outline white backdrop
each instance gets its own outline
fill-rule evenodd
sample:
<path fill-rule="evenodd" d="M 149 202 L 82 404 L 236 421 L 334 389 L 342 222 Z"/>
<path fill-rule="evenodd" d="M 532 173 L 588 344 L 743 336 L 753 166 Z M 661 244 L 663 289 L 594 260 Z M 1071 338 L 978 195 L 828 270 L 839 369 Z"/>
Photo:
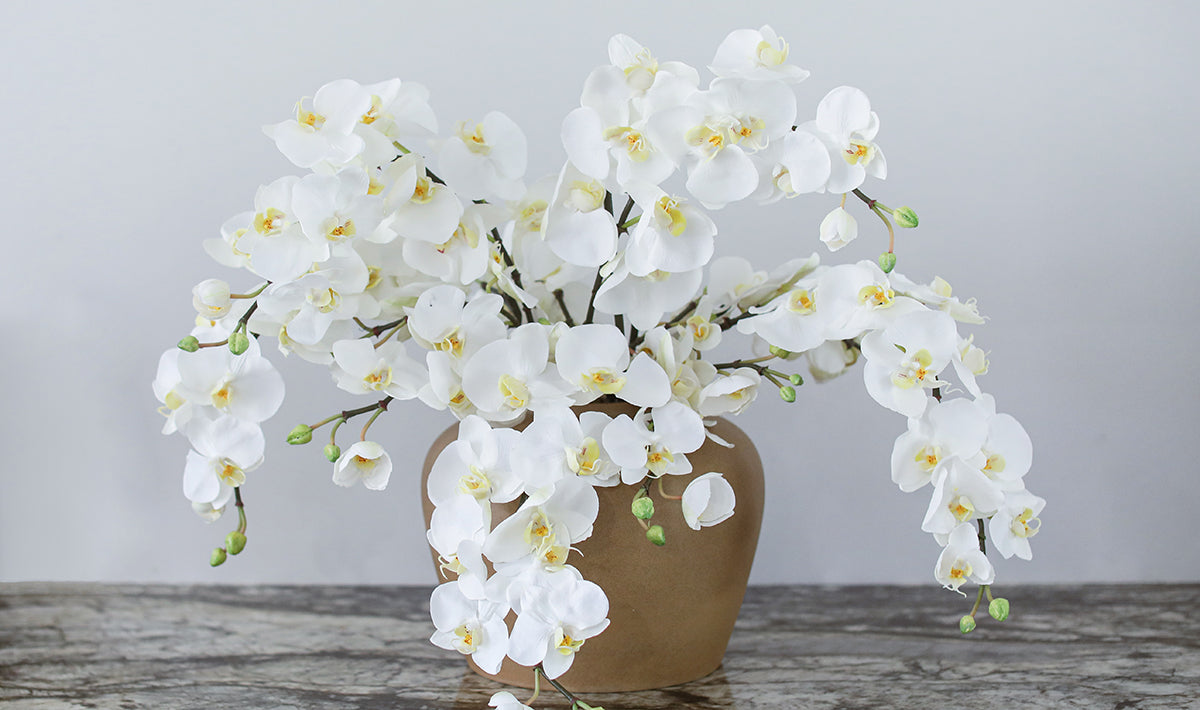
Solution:
<path fill-rule="evenodd" d="M 1191 519 L 1200 490 L 1197 468 L 1197 223 L 1197 4 L 1184 2 L 834 3 L 601 3 L 469 3 L 393 2 L 24 4 L 8 9 L 0 57 L 5 69 L 2 208 L 9 249 L 0 263 L 4 421 L 0 431 L 0 580 L 88 580 L 431 583 L 415 480 L 427 445 L 450 421 L 415 404 L 396 407 L 375 426 L 398 462 L 387 492 L 334 487 L 318 446 L 291 449 L 281 443 L 287 429 L 357 403 L 334 388 L 326 372 L 267 349 L 290 383 L 289 400 L 268 427 L 268 460 L 245 488 L 250 523 L 248 552 L 215 571 L 205 561 L 232 524 L 204 525 L 180 493 L 186 440 L 162 436 L 150 385 L 157 357 L 189 329 L 191 285 L 212 275 L 250 283 L 209 261 L 199 245 L 230 216 L 250 207 L 255 188 L 293 170 L 258 127 L 289 117 L 294 101 L 336 77 L 371 82 L 394 76 L 427 84 L 443 127 L 497 108 L 514 118 L 530 136 L 532 177 L 559 169 L 558 127 L 591 68 L 606 61 L 606 38 L 626 31 L 661 57 L 703 66 L 729 29 L 770 24 L 790 41 L 793 60 L 813 73 L 802 89 L 802 117 L 834 85 L 864 88 L 880 116 L 890 179 L 872 184 L 872 195 L 917 209 L 922 227 L 900 235 L 900 269 L 920 281 L 942 275 L 992 319 L 976 333 L 993 364 L 982 385 L 1025 425 L 1036 445 L 1028 487 L 1049 500 L 1033 563 L 997 560 L 999 583 L 1200 580 L 1200 553 Z M 768 469 L 769 496 L 754 582 L 933 583 L 937 545 L 919 529 L 928 493 L 904 495 L 888 480 L 889 452 L 905 421 L 870 401 L 858 371 L 829 385 L 805 385 L 793 406 L 768 393 L 737 422 L 756 438 Z M 717 254 L 742 254 L 763 267 L 818 248 L 816 225 L 837 198 L 816 196 L 765 209 L 731 208 L 715 215 L 722 233 Z M 886 236 L 863 216 L 865 236 L 838 256 L 875 258 Z"/>

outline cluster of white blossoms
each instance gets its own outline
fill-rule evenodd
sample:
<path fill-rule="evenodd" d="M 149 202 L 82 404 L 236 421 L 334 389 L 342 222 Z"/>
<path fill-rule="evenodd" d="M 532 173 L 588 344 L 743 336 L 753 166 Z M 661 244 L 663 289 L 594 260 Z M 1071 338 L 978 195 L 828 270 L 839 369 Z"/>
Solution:
<path fill-rule="evenodd" d="M 514 121 L 496 111 L 441 132 L 422 86 L 397 80 L 368 85 L 336 80 L 297 105 L 294 117 L 264 129 L 285 156 L 308 174 L 281 178 L 258 189 L 252 208 L 228 221 L 205 249 L 219 263 L 255 274 L 257 289 L 240 295 L 221 280 L 196 285 L 197 330 L 162 358 L 154 387 L 167 421 L 164 432 L 181 431 L 191 442 L 183 490 L 199 514 L 214 520 L 263 459 L 262 425 L 283 398 L 283 379 L 262 355 L 256 336 L 274 336 L 280 350 L 328 368 L 338 388 L 379 401 L 292 432 L 291 443 L 307 443 L 314 428 L 385 410 L 390 401 L 416 399 L 461 420 L 458 437 L 437 459 L 427 485 L 435 509 L 428 534 L 447 580 L 432 593 L 433 643 L 471 656 L 483 670 L 496 672 L 505 656 L 554 678 L 569 669 L 576 653 L 608 624 L 605 592 L 570 565 L 573 546 L 589 537 L 599 508 L 595 487 L 640 486 L 663 476 L 695 474 L 674 511 L 696 530 L 732 516 L 736 497 L 722 472 L 695 471 L 687 456 L 705 444 L 712 417 L 743 412 L 766 382 L 791 402 L 801 378 L 771 368 L 803 357 L 813 380 L 834 378 L 863 356 L 865 388 L 878 403 L 909 418 L 892 456 L 892 479 L 905 491 L 933 488 L 923 527 L 943 546 L 934 574 L 945 587 L 992 583 L 993 571 L 978 543 L 986 519 L 996 551 L 1027 558 L 1044 501 L 1024 489 L 1032 451 L 1026 434 L 975 382 L 988 369 L 984 352 L 958 333 L 957 323 L 983 323 L 972 302 L 960 302 L 943 280 L 921 285 L 892 272 L 895 259 L 826 266 L 815 253 L 760 272 L 742 257 L 713 258 L 718 229 L 707 211 L 750 198 L 764 205 L 806 193 L 834 193 L 842 201 L 813 232 L 833 251 L 858 236 L 858 225 L 845 206 L 847 192 L 904 228 L 916 225 L 912 210 L 886 208 L 861 194 L 864 180 L 887 175 L 877 117 L 863 91 L 843 86 L 828 92 L 811 113 L 800 115 L 793 86 L 809 74 L 789 61 L 789 46 L 768 27 L 732 32 L 715 51 L 707 88 L 691 65 L 661 61 L 627 35 L 611 38 L 608 62 L 588 75 L 579 105 L 561 124 L 567 160 L 555 175 L 526 182 L 527 138 Z M 384 489 L 394 466 L 382 444 L 368 439 L 369 421 L 356 443 L 325 446 L 337 485 Z M 753 357 L 719 362 L 709 356 L 730 329 L 752 337 Z M 572 409 L 601 399 L 633 405 L 618 417 Z M 517 502 L 519 510 L 503 520 L 492 520 L 492 505 Z M 964 389 L 961 399 L 944 399 L 952 370 Z"/>

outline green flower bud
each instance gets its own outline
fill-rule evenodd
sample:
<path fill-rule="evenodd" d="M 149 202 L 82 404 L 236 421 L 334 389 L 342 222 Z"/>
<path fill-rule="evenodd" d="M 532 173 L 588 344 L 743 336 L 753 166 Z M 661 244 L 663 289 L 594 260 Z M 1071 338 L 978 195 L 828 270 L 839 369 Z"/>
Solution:
<path fill-rule="evenodd" d="M 340 458 L 341 454 L 340 447 L 332 443 L 324 446 L 324 454 L 328 461 L 335 462 Z"/>
<path fill-rule="evenodd" d="M 226 549 L 218 547 L 213 550 L 210 556 L 210 565 L 214 567 L 221 565 L 226 561 Z"/>
<path fill-rule="evenodd" d="M 914 228 L 918 226 L 919 220 L 915 212 L 910 208 L 905 205 L 900 208 L 893 210 L 892 215 L 899 227 L 906 228 Z"/>
<path fill-rule="evenodd" d="M 182 350 L 189 352 L 196 352 L 199 348 L 199 341 L 195 336 L 189 335 L 179 341 L 177 347 Z"/>
<path fill-rule="evenodd" d="M 959 629 L 963 634 L 967 634 L 976 628 L 976 622 L 973 616 L 965 615 L 959 620 Z"/>
<path fill-rule="evenodd" d="M 230 352 L 236 355 L 241 355 L 249 348 L 249 338 L 243 331 L 235 331 L 228 337 L 228 345 Z"/>
<path fill-rule="evenodd" d="M 788 378 L 792 384 L 797 386 L 802 385 L 804 381 L 801 375 L 797 374 L 793 374 Z"/>
<path fill-rule="evenodd" d="M 294 445 L 308 444 L 312 439 L 312 428 L 305 424 L 299 424 L 287 435 L 287 443 Z"/>
<path fill-rule="evenodd" d="M 538 323 L 542 325 L 552 325 L 548 318 L 542 317 L 537 320 Z"/>
<path fill-rule="evenodd" d="M 780 388 L 779 391 L 780 397 L 786 402 L 790 403 L 795 402 L 796 394 L 794 387 L 788 385 Z"/>
<path fill-rule="evenodd" d="M 246 537 L 243 533 L 236 531 L 232 531 L 227 536 L 225 542 L 228 553 L 232 555 L 237 555 L 244 549 L 247 541 Z"/>
<path fill-rule="evenodd" d="M 772 345 L 769 349 L 770 354 L 778 358 L 785 359 L 791 356 L 793 354 L 789 351 L 784 349 L 777 346 Z"/>
<path fill-rule="evenodd" d="M 891 252 L 885 252 L 880 255 L 878 259 L 879 266 L 884 273 L 890 273 L 895 267 L 897 259 L 895 254 Z"/>
<path fill-rule="evenodd" d="M 646 538 L 654 544 L 658 546 L 662 546 L 665 545 L 665 532 L 661 525 L 652 525 L 646 532 Z"/>
<path fill-rule="evenodd" d="M 991 616 L 998 621 L 1003 621 L 1008 618 L 1010 607 L 1009 601 L 1006 598 L 998 597 L 989 602 L 988 611 Z"/>
<path fill-rule="evenodd" d="M 633 500 L 631 507 L 633 515 L 639 519 L 644 520 L 650 519 L 654 514 L 654 505 L 652 500 L 648 497 L 640 497 Z"/>

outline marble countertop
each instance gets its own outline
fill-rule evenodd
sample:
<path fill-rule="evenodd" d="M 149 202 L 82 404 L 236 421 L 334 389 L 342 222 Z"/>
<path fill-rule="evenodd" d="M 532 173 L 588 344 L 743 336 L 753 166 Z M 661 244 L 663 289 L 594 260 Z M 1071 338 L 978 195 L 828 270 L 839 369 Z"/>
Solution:
<path fill-rule="evenodd" d="M 1065 708 L 1200 708 L 1200 585 L 1091 585 L 1084 587 L 1011 586 L 1002 590 L 1012 603 L 1012 617 L 1000 624 L 981 614 L 979 629 L 964 638 L 955 622 L 970 604 L 934 587 L 753 587 L 749 591 L 722 669 L 701 681 L 657 691 L 586 696 L 582 699 L 605 708 L 931 708 L 1042 707 Z M 252 708 L 314 710 L 353 708 L 483 709 L 498 686 L 469 672 L 459 655 L 429 645 L 428 588 L 410 587 L 105 585 L 65 583 L 0 584 L 0 706 L 7 708 Z M 537 708 L 568 708 L 559 696 L 544 691 Z"/>

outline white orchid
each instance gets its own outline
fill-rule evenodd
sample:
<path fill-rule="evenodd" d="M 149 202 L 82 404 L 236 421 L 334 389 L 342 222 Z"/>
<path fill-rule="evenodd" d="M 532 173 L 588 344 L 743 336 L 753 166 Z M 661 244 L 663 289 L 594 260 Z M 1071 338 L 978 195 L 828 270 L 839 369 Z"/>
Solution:
<path fill-rule="evenodd" d="M 428 374 L 422 365 L 408 356 L 402 344 L 393 340 L 376 347 L 370 340 L 362 339 L 337 341 L 332 348 L 335 366 L 334 378 L 340 388 L 354 394 L 385 393 L 397 399 L 404 400 L 415 398 L 428 379 Z"/>
<path fill-rule="evenodd" d="M 507 691 L 499 691 L 491 696 L 489 700 L 489 707 L 496 708 L 496 710 L 533 710 L 532 707 L 520 702 L 517 698 Z"/>
<path fill-rule="evenodd" d="M 820 225 L 820 239 L 832 251 L 837 251 L 858 237 L 858 228 L 857 221 L 842 207 L 838 207 L 829 213 L 822 221 Z"/>
<path fill-rule="evenodd" d="M 524 192 L 523 178 L 527 164 L 527 145 L 524 133 L 507 115 L 493 110 L 485 115 L 481 122 L 461 121 L 458 125 L 453 136 L 446 140 L 438 154 L 440 174 L 458 194 L 467 199 L 518 199 Z"/>
<path fill-rule="evenodd" d="M 334 464 L 333 483 L 347 488 L 360 480 L 368 490 L 382 490 L 386 488 L 392 469 L 392 461 L 384 448 L 376 442 L 363 440 L 356 442 L 345 450 Z"/>
<path fill-rule="evenodd" d="M 684 404 L 674 401 L 648 411 L 642 410 L 633 418 L 623 414 L 616 417 L 604 430 L 603 443 L 614 463 L 621 467 L 621 481 L 628 485 L 638 484 L 648 475 L 655 478 L 670 474 L 684 474 L 692 472 L 692 466 L 686 455 L 699 449 L 705 440 L 705 429 L 700 415 Z"/>
<path fill-rule="evenodd" d="M 959 587 L 968 581 L 981 585 L 990 584 L 994 581 L 994 569 L 984 553 L 979 550 L 977 535 L 974 525 L 969 523 L 963 523 L 956 526 L 949 534 L 947 544 L 940 555 L 935 566 L 935 577 L 944 587 L 959 592 Z"/>
<path fill-rule="evenodd" d="M 661 367 L 647 356 L 640 354 L 631 361 L 625 338 L 619 330 L 612 326 L 601 324 L 591 324 L 571 328 L 559 338 L 555 351 L 556 368 L 561 379 L 575 391 L 575 404 L 583 404 L 593 401 L 603 395 L 613 395 L 638 406 L 658 406 L 666 403 L 670 397 L 670 384 L 666 374 Z"/>
<path fill-rule="evenodd" d="M 548 678 L 556 678 L 568 670 L 573 663 L 575 655 L 588 639 L 598 634 L 608 626 L 608 600 L 602 589 L 596 584 L 567 575 L 556 575 L 548 577 L 544 586 L 531 590 L 513 627 L 508 655 L 520 664 L 531 666 L 540 664 Z"/>
<path fill-rule="evenodd" d="M 758 187 L 759 170 L 750 156 L 792 131 L 796 115 L 795 95 L 786 84 L 776 81 L 753 81 L 718 77 L 707 91 L 694 94 L 687 104 L 660 112 L 649 120 L 648 131 L 674 162 L 689 164 L 687 190 L 702 203 L 715 209 L 747 197 Z"/>
<path fill-rule="evenodd" d="M 692 271 L 703 266 L 710 260 L 714 250 L 715 225 L 708 216 L 681 198 L 669 195 L 654 185 L 633 185 L 630 190 L 636 202 L 643 209 L 643 217 L 633 229 L 626 249 L 625 262 L 633 276 L 644 277 L 659 271 L 673 273 Z"/>
<path fill-rule="evenodd" d="M 262 464 L 265 442 L 260 426 L 224 415 L 215 420 L 198 422 L 191 432 L 192 451 L 188 453 L 183 482 L 184 495 L 194 504 L 207 504 L 214 509 L 221 509 L 233 494 L 233 489 L 244 484 L 246 480 L 245 474 Z"/>
<path fill-rule="evenodd" d="M 909 417 L 919 417 L 925 409 L 929 397 L 928 391 L 948 384 L 937 377 L 952 360 L 957 342 L 957 334 L 952 317 L 937 311 L 919 311 L 905 315 L 881 331 L 872 332 L 862 339 L 862 351 L 867 360 L 864 370 L 864 379 L 868 393 L 881 405 Z"/>
<path fill-rule="evenodd" d="M 956 460 L 951 460 L 944 475 L 935 483 L 933 493 L 921 529 L 936 535 L 944 535 L 950 533 L 956 525 L 988 517 L 995 513 L 1005 498 L 1002 490 L 979 471 L 968 465 Z"/>
<path fill-rule="evenodd" d="M 1024 490 L 1006 493 L 1003 503 L 989 521 L 989 537 L 996 549 L 1006 559 L 1015 555 L 1022 559 L 1029 560 L 1033 558 L 1029 541 L 1040 529 L 1040 515 L 1046 504 L 1045 500 Z"/>
<path fill-rule="evenodd" d="M 809 77 L 809 72 L 787 62 L 789 58 L 789 44 L 768 25 L 763 25 L 759 30 L 744 29 L 732 31 L 720 44 L 709 67 L 714 74 L 724 77 L 729 76 L 749 79 L 800 82 Z"/>
<path fill-rule="evenodd" d="M 473 600 L 463 594 L 457 582 L 447 582 L 435 588 L 430 601 L 430 611 L 436 630 L 429 640 L 438 647 L 468 655 L 487 673 L 497 673 L 508 650 L 508 630 L 504 620 L 505 609 L 500 605 L 484 600 Z"/>
<path fill-rule="evenodd" d="M 296 104 L 296 117 L 264 128 L 266 135 L 274 140 L 280 151 L 297 166 L 304 168 L 335 167 L 347 164 L 360 154 L 366 146 L 362 138 L 354 132 L 361 118 L 372 109 L 372 95 L 355 81 L 343 79 L 325 84 L 315 93 L 310 108 L 302 101 Z"/>
<path fill-rule="evenodd" d="M 953 460 L 968 462 L 979 454 L 987 434 L 987 414 L 972 401 L 963 399 L 941 402 L 930 399 L 921 417 L 909 419 L 907 432 L 897 439 L 892 454 L 892 480 L 905 492 L 914 491 L 927 484 L 939 482 Z"/>
<path fill-rule="evenodd" d="M 463 369 L 462 384 L 466 396 L 490 419 L 498 421 L 513 420 L 527 411 L 549 406 L 567 406 L 570 402 L 568 395 L 572 388 L 562 381 L 549 362 L 550 353 L 548 329 L 540 324 L 532 323 L 515 328 L 507 339 L 494 341 L 484 346 L 467 361 Z"/>
<path fill-rule="evenodd" d="M 483 545 L 483 554 L 495 564 L 499 565 L 527 560 L 553 571 L 560 569 L 566 563 L 571 545 L 590 537 L 599 507 L 598 497 L 594 488 L 578 477 L 567 477 L 557 482 L 549 496 L 541 495 L 528 498 L 515 513 L 496 525 Z"/>
<path fill-rule="evenodd" d="M 511 466 L 511 454 L 519 438 L 518 431 L 501 428 L 493 429 L 484 418 L 472 415 L 467 417 L 460 423 L 457 439 L 445 448 L 436 459 L 427 482 L 428 496 L 435 506 L 447 504 L 459 496 L 468 496 L 477 501 L 504 503 L 514 500 L 523 492 L 526 483 Z M 490 507 L 484 506 L 485 520 L 490 521 Z"/>
<path fill-rule="evenodd" d="M 881 149 L 873 142 L 879 127 L 879 117 L 871 110 L 869 99 L 862 91 L 852 87 L 843 86 L 831 90 L 818 105 L 815 120 L 801 125 L 798 130 L 816 135 L 824 143 L 831 154 L 831 173 L 824 189 L 836 193 L 847 193 L 861 186 L 867 175 L 881 179 L 886 178 L 886 162 Z"/>
<path fill-rule="evenodd" d="M 578 266 L 595 268 L 610 260 L 615 254 L 617 242 L 617 227 L 613 215 L 603 207 L 608 192 L 602 183 L 586 175 L 568 161 L 561 171 L 544 218 L 541 223 L 541 232 L 549 248 L 563 261 Z"/>
<path fill-rule="evenodd" d="M 415 341 L 423 347 L 445 354 L 459 364 L 486 344 L 505 338 L 506 328 L 498 315 L 504 302 L 494 294 L 479 293 L 468 300 L 466 293 L 460 288 L 452 285 L 438 285 L 424 291 L 413 307 L 405 309 L 408 316 L 408 328 Z"/>
<path fill-rule="evenodd" d="M 695 530 L 718 524 L 733 515 L 736 502 L 734 490 L 721 472 L 708 472 L 690 481 L 683 494 L 681 502 L 683 515 L 688 526 Z"/>

